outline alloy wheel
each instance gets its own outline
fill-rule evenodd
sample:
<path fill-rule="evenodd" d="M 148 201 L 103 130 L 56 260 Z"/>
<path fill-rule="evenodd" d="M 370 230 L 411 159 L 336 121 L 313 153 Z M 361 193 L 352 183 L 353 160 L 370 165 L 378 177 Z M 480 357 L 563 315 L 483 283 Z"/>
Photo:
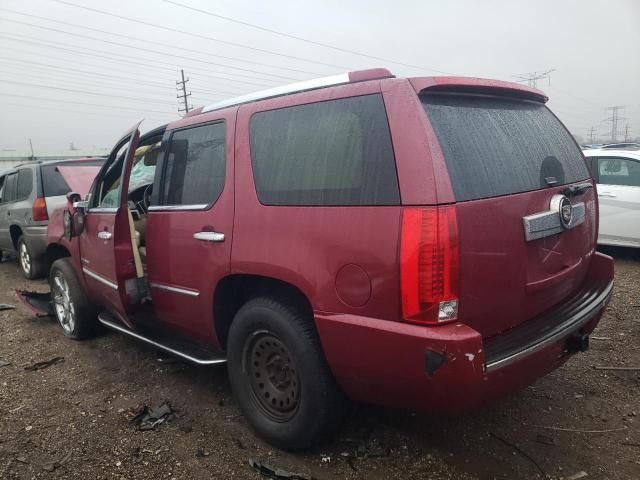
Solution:
<path fill-rule="evenodd" d="M 19 255 L 21 267 L 25 273 L 25 274 L 29 275 L 31 271 L 31 260 L 26 244 L 22 242 L 19 249 Z"/>
<path fill-rule="evenodd" d="M 64 277 L 59 271 L 55 273 L 52 287 L 53 301 L 58 320 L 64 331 L 69 334 L 73 333 L 75 326 L 75 308 L 72 300 L 70 296 L 70 291 L 69 286 Z"/>

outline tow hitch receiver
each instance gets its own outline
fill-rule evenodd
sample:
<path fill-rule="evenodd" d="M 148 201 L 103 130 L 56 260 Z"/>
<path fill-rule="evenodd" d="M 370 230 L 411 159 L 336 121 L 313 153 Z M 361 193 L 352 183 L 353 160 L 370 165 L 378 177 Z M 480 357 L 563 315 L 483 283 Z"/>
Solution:
<path fill-rule="evenodd" d="M 589 337 L 587 334 L 575 333 L 567 338 L 566 344 L 566 348 L 569 353 L 584 352 L 589 349 Z"/>

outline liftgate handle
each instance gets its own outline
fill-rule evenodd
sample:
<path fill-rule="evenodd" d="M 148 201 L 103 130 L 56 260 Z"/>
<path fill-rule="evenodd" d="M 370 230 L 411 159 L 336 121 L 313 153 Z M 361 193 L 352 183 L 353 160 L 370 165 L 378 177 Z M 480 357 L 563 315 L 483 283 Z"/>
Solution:
<path fill-rule="evenodd" d="M 112 233 L 107 231 L 102 231 L 97 234 L 97 235 L 99 239 L 104 240 L 110 240 L 112 237 Z"/>
<path fill-rule="evenodd" d="M 202 231 L 200 232 L 194 233 L 193 238 L 197 240 L 209 242 L 223 242 L 226 236 L 222 233 L 207 231 Z"/>

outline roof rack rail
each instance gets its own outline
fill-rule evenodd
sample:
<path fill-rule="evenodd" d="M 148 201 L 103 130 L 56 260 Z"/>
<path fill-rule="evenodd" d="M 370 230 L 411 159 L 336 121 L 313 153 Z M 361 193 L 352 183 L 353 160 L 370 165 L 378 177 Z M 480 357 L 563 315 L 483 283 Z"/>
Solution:
<path fill-rule="evenodd" d="M 375 68 L 377 69 L 362 70 L 309 80 L 272 88 L 228 99 L 204 107 L 199 111 L 193 113 L 196 115 L 222 109 L 228 107 L 300 92 L 328 87 L 343 84 L 393 77 L 389 70 L 382 68 Z"/>

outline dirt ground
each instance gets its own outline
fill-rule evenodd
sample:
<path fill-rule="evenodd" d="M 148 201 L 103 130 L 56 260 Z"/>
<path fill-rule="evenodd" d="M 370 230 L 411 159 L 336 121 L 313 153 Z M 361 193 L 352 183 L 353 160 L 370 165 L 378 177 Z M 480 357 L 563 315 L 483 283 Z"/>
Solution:
<path fill-rule="evenodd" d="M 598 370 L 593 366 L 640 367 L 640 253 L 629 250 L 609 250 L 616 260 L 616 285 L 612 303 L 592 339 L 590 352 L 576 355 L 562 368 L 523 391 L 473 414 L 450 418 L 357 405 L 339 437 L 329 444 L 305 454 L 289 454 L 269 446 L 252 433 L 232 398 L 224 367 L 202 368 L 175 362 L 159 362 L 156 351 L 112 332 L 89 341 L 77 342 L 65 338 L 53 319 L 36 319 L 15 300 L 14 288 L 49 289 L 44 281 L 28 282 L 20 276 L 16 262 L 0 263 L 0 303 L 17 304 L 17 309 L 0 312 L 0 479 L 58 478 L 107 479 L 258 479 L 262 477 L 248 465 L 249 459 L 319 479 L 524 479 L 549 478 L 640 479 L 640 370 Z M 142 403 L 154 406 L 165 400 L 175 409 L 175 418 L 151 431 L 139 431 L 127 420 L 127 411 Z M 28 365 L 62 356 L 65 360 L 38 371 L 24 370 Z"/>

